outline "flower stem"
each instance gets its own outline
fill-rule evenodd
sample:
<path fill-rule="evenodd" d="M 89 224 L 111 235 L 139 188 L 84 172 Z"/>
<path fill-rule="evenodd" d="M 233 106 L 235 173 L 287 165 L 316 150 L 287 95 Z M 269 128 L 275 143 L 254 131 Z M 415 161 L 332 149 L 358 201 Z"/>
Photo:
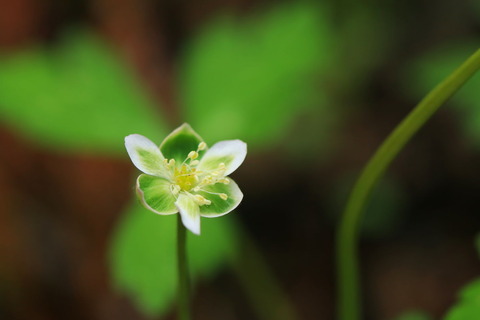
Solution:
<path fill-rule="evenodd" d="M 361 216 L 372 189 L 387 167 L 410 139 L 417 132 L 445 101 L 449 99 L 480 67 L 480 50 L 478 50 L 449 76 L 432 90 L 407 116 L 386 139 L 366 165 L 359 177 L 351 193 L 342 217 L 342 220 L 337 231 L 338 303 L 338 318 L 342 320 L 357 320 L 361 318 L 360 287 L 359 283 L 357 253 L 357 243 Z"/>
<path fill-rule="evenodd" d="M 178 320 L 190 320 L 190 279 L 189 274 L 187 257 L 186 250 L 186 229 L 183 224 L 181 218 L 180 214 L 178 214 L 177 223 L 177 257 L 178 279 Z"/>

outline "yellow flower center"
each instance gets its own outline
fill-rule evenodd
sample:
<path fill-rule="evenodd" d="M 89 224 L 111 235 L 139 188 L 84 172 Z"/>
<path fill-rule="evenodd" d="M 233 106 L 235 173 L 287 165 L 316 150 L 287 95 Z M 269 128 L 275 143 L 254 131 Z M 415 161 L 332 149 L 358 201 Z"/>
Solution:
<path fill-rule="evenodd" d="M 179 168 L 175 167 L 174 172 L 174 178 L 175 184 L 179 186 L 181 190 L 188 191 L 192 189 L 198 184 L 199 178 L 198 178 L 196 169 L 194 168 L 187 167 L 186 165 L 183 165 Z"/>
<path fill-rule="evenodd" d="M 171 192 L 176 196 L 181 190 L 192 197 L 200 205 L 210 205 L 212 201 L 199 194 L 195 194 L 198 192 L 203 192 L 207 194 L 219 196 L 222 200 L 228 200 L 228 195 L 224 193 L 218 193 L 207 190 L 203 188 L 218 183 L 229 184 L 230 180 L 224 176 L 226 169 L 225 163 L 219 163 L 218 168 L 204 172 L 200 171 L 195 168 L 199 163 L 199 160 L 195 160 L 199 157 L 198 151 L 206 149 L 206 145 L 203 141 L 199 145 L 197 150 L 189 152 L 186 159 L 180 165 L 176 165 L 176 161 L 173 159 L 164 159 L 164 166 L 172 173 L 171 180 Z"/>

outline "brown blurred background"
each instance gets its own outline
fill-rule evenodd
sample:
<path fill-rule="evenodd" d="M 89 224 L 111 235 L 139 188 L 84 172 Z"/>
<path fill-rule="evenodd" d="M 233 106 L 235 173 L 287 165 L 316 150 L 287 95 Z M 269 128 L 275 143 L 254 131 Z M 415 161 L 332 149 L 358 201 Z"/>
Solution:
<path fill-rule="evenodd" d="M 301 319 L 334 319 L 335 296 L 334 235 L 336 217 L 340 214 L 347 193 L 359 171 L 382 140 L 431 87 L 443 78 L 434 71 L 444 66 L 446 74 L 468 56 L 458 55 L 450 59 L 445 48 L 467 47 L 480 39 L 480 9 L 473 1 L 414 1 L 324 2 L 334 45 L 327 45 L 321 50 L 332 50 L 329 67 L 309 75 L 309 82 L 324 98 L 308 102 L 309 108 L 286 114 L 287 121 L 270 140 L 254 142 L 246 162 L 234 176 L 246 195 L 236 217 L 250 235 Z M 134 197 L 133 186 L 136 173 L 126 154 L 95 152 L 83 147 L 73 151 L 43 143 L 5 112 L 6 100 L 0 100 L 0 219 L 0 319 L 12 320 L 83 319 L 148 319 L 127 293 L 114 289 L 109 258 L 111 240 L 122 215 Z M 480 187 L 480 154 L 476 140 L 480 127 L 464 120 L 480 118 L 478 86 L 472 86 L 462 100 L 453 100 L 428 123 L 394 163 L 369 207 L 373 214 L 365 228 L 361 246 L 361 265 L 366 319 L 391 319 L 408 310 L 422 310 L 439 320 L 455 301 L 458 289 L 479 275 L 479 262 L 473 241 L 479 229 L 478 198 Z M 186 1 L 123 0 L 71 1 L 2 0 L 0 4 L 0 57 L 7 59 L 38 45 L 54 47 L 60 43 L 64 32 L 71 27 L 86 26 L 114 52 L 151 103 L 162 114 L 163 135 L 196 114 L 186 116 L 181 77 L 184 52 L 202 30 L 218 17 L 227 15 L 240 23 L 282 5 L 295 5 L 295 1 Z M 224 267 L 212 277 L 197 284 L 194 299 L 194 319 L 260 319 L 234 273 Z M 414 67 L 429 61 L 438 63 L 425 71 Z M 53 119 L 39 111 L 35 116 L 47 124 Z M 172 311 L 155 318 L 175 319 Z M 200 126 L 199 133 L 208 136 L 207 126 Z M 0 87 L 4 80 L 0 64 Z M 120 146 L 124 136 L 118 136 Z"/>

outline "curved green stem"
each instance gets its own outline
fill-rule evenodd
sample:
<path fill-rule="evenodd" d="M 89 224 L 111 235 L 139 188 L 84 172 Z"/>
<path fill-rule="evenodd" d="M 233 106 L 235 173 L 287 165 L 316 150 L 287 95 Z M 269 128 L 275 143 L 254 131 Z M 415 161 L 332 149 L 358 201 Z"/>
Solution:
<path fill-rule="evenodd" d="M 178 279 L 178 320 L 190 320 L 190 281 L 186 249 L 186 229 L 183 224 L 181 218 L 180 214 L 178 214 L 177 223 L 177 257 Z"/>
<path fill-rule="evenodd" d="M 356 320 L 361 318 L 360 293 L 360 288 L 358 276 L 357 245 L 359 226 L 361 215 L 372 189 L 387 167 L 410 139 L 438 109 L 448 99 L 480 68 L 480 50 L 477 50 L 471 57 L 427 95 L 394 130 L 381 145 L 362 171 L 349 197 L 337 234 L 338 297 L 338 317 L 342 320 Z"/>

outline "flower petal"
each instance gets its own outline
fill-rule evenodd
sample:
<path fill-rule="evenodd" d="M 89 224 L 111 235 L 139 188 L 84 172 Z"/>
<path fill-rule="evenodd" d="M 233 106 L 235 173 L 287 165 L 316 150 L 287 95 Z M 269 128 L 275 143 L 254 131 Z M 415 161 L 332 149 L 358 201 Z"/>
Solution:
<path fill-rule="evenodd" d="M 199 206 L 195 200 L 190 196 L 184 193 L 180 193 L 177 200 L 175 204 L 181 216 L 182 221 L 185 227 L 195 234 L 200 235 L 200 213 Z"/>
<path fill-rule="evenodd" d="M 137 193 L 143 205 L 148 209 L 158 214 L 165 215 L 173 214 L 179 212 L 175 204 L 176 199 L 171 190 L 171 182 L 166 179 L 145 174 L 141 174 L 137 180 Z"/>
<path fill-rule="evenodd" d="M 228 175 L 234 171 L 241 165 L 244 160 L 246 156 L 247 151 L 247 147 L 246 143 L 240 140 L 229 140 L 225 141 L 222 141 L 215 144 L 209 149 L 201 159 L 198 166 L 198 170 L 203 171 L 208 171 L 217 169 L 219 167 L 220 163 L 224 163 L 226 167 L 225 176 Z"/>
<path fill-rule="evenodd" d="M 167 176 L 167 172 L 162 162 L 164 158 L 158 147 L 152 141 L 145 137 L 141 135 L 137 134 L 133 134 L 125 137 L 125 145 L 128 153 L 134 165 L 141 171 L 150 175 L 154 175 L 156 176 L 163 177 Z"/>
<path fill-rule="evenodd" d="M 174 159 L 178 163 L 182 163 L 187 157 L 190 151 L 196 151 L 200 142 L 204 141 L 191 127 L 189 124 L 185 123 L 176 129 L 166 137 L 160 145 L 160 149 L 165 158 L 170 159 Z M 198 153 L 202 153 L 205 151 L 201 151 Z"/>
<path fill-rule="evenodd" d="M 236 183 L 231 179 L 229 177 L 230 183 L 228 184 L 219 183 L 201 188 L 207 192 L 200 191 L 197 193 L 201 195 L 212 202 L 210 205 L 204 205 L 200 206 L 200 216 L 212 218 L 224 215 L 230 212 L 236 208 L 239 204 L 243 198 L 243 194 Z M 223 200 L 218 194 L 225 194 L 228 196 L 227 200 Z M 210 194 L 215 193 L 217 194 Z"/>

